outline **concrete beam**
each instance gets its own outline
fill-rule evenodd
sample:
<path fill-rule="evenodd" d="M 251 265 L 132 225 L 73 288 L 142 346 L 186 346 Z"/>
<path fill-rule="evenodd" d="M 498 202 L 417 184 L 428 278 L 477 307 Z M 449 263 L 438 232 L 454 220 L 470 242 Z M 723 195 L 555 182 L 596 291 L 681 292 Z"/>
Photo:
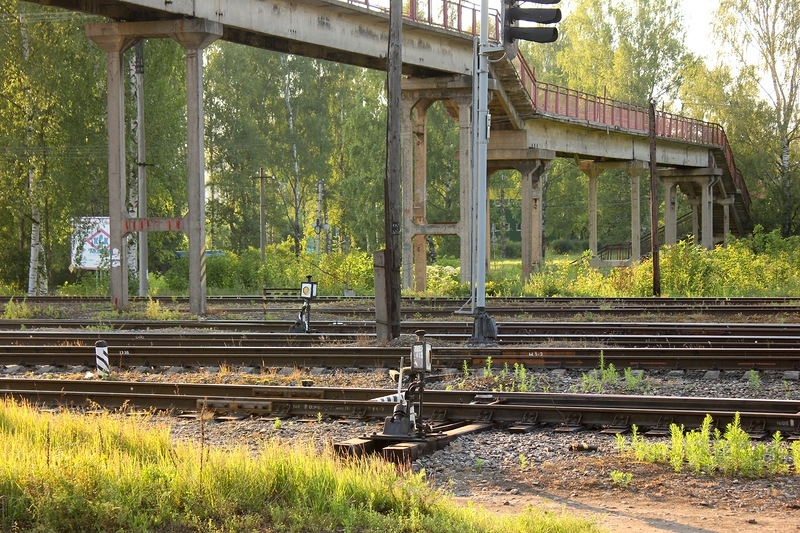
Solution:
<path fill-rule="evenodd" d="M 529 138 L 535 139 L 535 147 L 554 151 L 559 157 L 571 157 L 575 155 L 582 159 L 597 159 L 627 161 L 635 160 L 649 162 L 650 158 L 649 140 L 647 136 L 623 130 L 605 129 L 597 129 L 597 125 L 591 126 L 581 126 L 564 120 L 527 120 L 525 124 Z M 662 166 L 695 167 L 708 167 L 709 147 L 680 144 L 659 139 L 656 153 L 657 163 Z"/>
<path fill-rule="evenodd" d="M 212 2 L 189 0 L 105 0 L 101 2 L 93 0 L 31 0 L 35 2 L 125 20 L 151 20 L 167 18 L 202 19 L 221 24 L 224 28 L 224 40 L 281 52 L 313 57 L 371 68 L 385 70 L 389 27 L 388 13 L 330 0 L 306 0 L 299 2 L 288 0 L 219 0 Z M 402 54 L 405 73 L 421 73 L 446 72 L 458 74 L 471 74 L 473 67 L 473 37 L 409 21 L 403 21 Z"/>

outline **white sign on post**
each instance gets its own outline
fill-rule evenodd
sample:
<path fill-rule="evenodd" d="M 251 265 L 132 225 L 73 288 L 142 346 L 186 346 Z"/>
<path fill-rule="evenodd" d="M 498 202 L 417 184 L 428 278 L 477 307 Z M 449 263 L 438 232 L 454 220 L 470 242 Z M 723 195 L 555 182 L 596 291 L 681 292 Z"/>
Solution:
<path fill-rule="evenodd" d="M 109 217 L 81 217 L 74 222 L 71 251 L 72 250 L 70 270 L 79 269 L 90 270 L 107 269 L 109 262 L 110 234 L 109 225 Z"/>

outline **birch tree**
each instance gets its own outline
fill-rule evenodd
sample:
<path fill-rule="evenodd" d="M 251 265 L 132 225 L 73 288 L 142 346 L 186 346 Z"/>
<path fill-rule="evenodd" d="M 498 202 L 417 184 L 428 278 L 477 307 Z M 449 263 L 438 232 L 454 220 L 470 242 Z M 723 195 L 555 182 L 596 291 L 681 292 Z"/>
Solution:
<path fill-rule="evenodd" d="M 800 131 L 800 103 L 797 98 L 800 84 L 800 0 L 721 0 L 716 16 L 715 32 L 736 64 L 741 66 L 741 75 L 749 77 L 762 88 L 764 97 L 771 107 L 771 140 L 761 144 L 757 150 L 769 152 L 773 161 L 771 170 L 757 177 L 765 192 L 765 210 L 779 214 L 779 223 L 783 236 L 796 235 L 800 229 L 800 185 L 798 181 L 798 151 L 797 142 Z"/>

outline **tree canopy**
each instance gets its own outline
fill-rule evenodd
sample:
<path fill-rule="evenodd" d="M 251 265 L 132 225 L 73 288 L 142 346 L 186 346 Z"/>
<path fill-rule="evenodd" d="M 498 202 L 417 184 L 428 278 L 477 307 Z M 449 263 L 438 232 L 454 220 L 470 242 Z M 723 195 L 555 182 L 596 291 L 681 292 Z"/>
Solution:
<path fill-rule="evenodd" d="M 383 246 L 383 189 L 386 129 L 385 73 L 218 41 L 205 51 L 205 91 L 208 247 L 241 254 L 260 245 L 260 185 L 265 187 L 266 240 L 270 246 L 289 241 L 295 254 L 352 250 L 373 251 Z M 779 227 L 785 236 L 800 232 L 800 185 L 798 181 L 798 105 L 800 0 L 721 0 L 716 19 L 718 40 L 736 61 L 711 65 L 685 48 L 685 24 L 676 0 L 573 0 L 560 27 L 561 38 L 551 45 L 520 46 L 539 79 L 577 90 L 643 105 L 654 99 L 664 109 L 724 125 L 751 193 L 754 221 L 769 231 Z M 79 274 L 70 272 L 70 238 L 75 218 L 108 214 L 105 54 L 84 36 L 85 23 L 96 20 L 86 15 L 12 0 L 0 0 L 0 243 L 0 284 L 20 290 L 50 290 Z M 181 217 L 187 212 L 184 50 L 170 39 L 145 41 L 146 161 L 137 161 L 134 136 L 136 114 L 133 82 L 126 84 L 127 151 L 130 209 L 135 209 L 136 168 L 146 165 L 148 216 Z M 459 215 L 458 126 L 444 105 L 434 104 L 428 116 L 428 216 L 431 221 L 454 221 Z M 570 159 L 555 160 L 544 177 L 545 241 L 551 243 L 570 241 L 584 244 L 588 236 L 586 179 Z M 515 233 L 520 220 L 519 174 L 499 172 L 489 180 L 496 255 L 518 255 Z M 628 177 L 607 171 L 599 200 L 601 245 L 629 239 Z M 150 236 L 151 270 L 164 270 L 186 243 L 181 233 L 157 233 Z M 459 257 L 451 239 L 431 239 L 440 256 Z M 642 180 L 642 198 L 650 192 Z M 124 63 L 132 66 L 130 51 Z"/>

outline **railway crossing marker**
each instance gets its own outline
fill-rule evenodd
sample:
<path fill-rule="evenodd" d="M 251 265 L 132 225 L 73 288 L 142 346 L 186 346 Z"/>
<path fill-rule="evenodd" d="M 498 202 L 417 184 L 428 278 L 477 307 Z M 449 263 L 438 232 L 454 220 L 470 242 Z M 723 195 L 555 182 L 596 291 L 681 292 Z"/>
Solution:
<path fill-rule="evenodd" d="M 97 375 L 102 378 L 106 378 L 110 376 L 110 371 L 108 355 L 108 346 L 106 342 L 102 340 L 98 340 L 95 344 L 96 359 Z"/>

